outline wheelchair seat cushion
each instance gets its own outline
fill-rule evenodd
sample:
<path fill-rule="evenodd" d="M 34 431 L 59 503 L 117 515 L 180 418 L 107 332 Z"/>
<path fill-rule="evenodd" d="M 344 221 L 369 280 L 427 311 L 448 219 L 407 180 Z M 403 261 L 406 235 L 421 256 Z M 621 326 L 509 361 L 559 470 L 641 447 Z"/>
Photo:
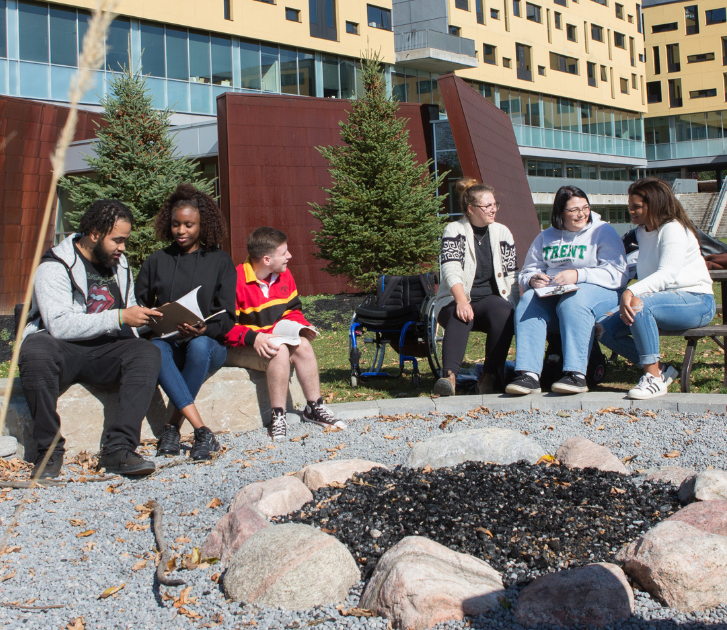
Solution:
<path fill-rule="evenodd" d="M 372 328 L 401 329 L 408 321 L 420 321 L 420 307 L 413 305 L 408 305 L 393 309 L 387 308 L 382 308 L 369 304 L 365 304 L 356 308 L 356 320 L 365 327 Z"/>

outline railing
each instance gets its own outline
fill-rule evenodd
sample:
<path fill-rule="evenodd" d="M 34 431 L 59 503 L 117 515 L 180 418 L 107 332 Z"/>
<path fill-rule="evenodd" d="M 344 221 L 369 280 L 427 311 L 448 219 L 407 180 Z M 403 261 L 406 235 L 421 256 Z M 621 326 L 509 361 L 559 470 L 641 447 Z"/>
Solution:
<path fill-rule="evenodd" d="M 723 181 L 717 200 L 712 210 L 708 224 L 707 234 L 714 237 L 720 225 L 727 203 L 727 177 Z"/>
<path fill-rule="evenodd" d="M 400 52 L 428 48 L 443 50 L 452 53 L 475 57 L 475 42 L 471 39 L 450 35 L 446 33 L 426 29 L 401 33 L 395 33 L 395 51 Z"/>
<path fill-rule="evenodd" d="M 698 181 L 694 179 L 688 179 L 676 178 L 672 183 L 672 191 L 676 194 L 682 194 L 697 193 L 699 192 L 698 185 Z"/>

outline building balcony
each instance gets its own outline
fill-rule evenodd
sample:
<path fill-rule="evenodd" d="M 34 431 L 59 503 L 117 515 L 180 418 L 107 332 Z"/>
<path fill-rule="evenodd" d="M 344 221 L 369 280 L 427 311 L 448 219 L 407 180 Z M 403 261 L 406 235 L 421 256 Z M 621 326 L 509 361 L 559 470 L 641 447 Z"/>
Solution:
<path fill-rule="evenodd" d="M 395 33 L 395 55 L 396 63 L 423 70 L 436 73 L 445 73 L 460 69 L 475 68 L 479 65 L 476 57 L 474 40 L 427 29 L 400 33 Z"/>

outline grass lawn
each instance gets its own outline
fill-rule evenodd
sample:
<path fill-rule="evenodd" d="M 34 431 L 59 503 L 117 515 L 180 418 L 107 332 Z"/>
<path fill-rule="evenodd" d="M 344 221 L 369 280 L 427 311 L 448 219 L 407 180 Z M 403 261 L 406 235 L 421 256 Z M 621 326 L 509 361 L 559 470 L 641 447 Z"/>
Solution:
<path fill-rule="evenodd" d="M 384 398 L 429 396 L 435 381 L 425 357 L 418 362 L 422 378 L 421 386 L 417 389 L 413 387 L 410 372 L 399 378 L 368 379 L 355 389 L 351 387 L 349 378 L 350 372 L 348 341 L 348 331 L 354 307 L 364 298 L 352 296 L 346 299 L 344 310 L 330 295 L 302 297 L 305 311 L 314 324 L 321 328 L 321 336 L 313 343 L 318 358 L 323 395 L 329 403 L 372 400 Z M 699 342 L 692 372 L 691 388 L 694 393 L 727 393 L 722 381 L 724 374 L 724 353 L 712 340 L 706 339 Z M 597 390 L 603 391 L 626 391 L 638 381 L 642 372 L 619 357 L 615 363 L 609 365 L 605 381 Z M 680 371 L 686 342 L 682 337 L 661 337 L 661 351 L 666 361 Z M 462 367 L 470 367 L 485 358 L 485 335 L 474 333 L 470 337 Z M 395 373 L 398 369 L 398 354 L 390 347 L 386 353 L 385 366 Z M 0 363 L 0 378 L 6 378 L 10 361 Z M 715 282 L 714 287 L 717 304 L 721 303 L 721 285 Z M 670 386 L 669 392 L 680 392 L 680 387 L 678 381 Z M 515 346 L 514 340 L 508 358 L 514 360 Z M 1 330 L 0 341 L 8 336 L 9 332 Z M 713 323 L 722 323 L 719 313 Z M 610 352 L 604 348 L 605 355 L 610 357 Z"/>

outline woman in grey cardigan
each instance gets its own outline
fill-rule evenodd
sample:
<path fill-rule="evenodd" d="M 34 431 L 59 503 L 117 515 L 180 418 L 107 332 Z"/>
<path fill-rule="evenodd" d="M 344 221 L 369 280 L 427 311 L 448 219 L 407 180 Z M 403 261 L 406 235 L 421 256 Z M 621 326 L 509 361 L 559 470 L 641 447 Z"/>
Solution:
<path fill-rule="evenodd" d="M 442 396 L 454 395 L 457 375 L 466 349 L 469 333 L 473 330 L 486 333 L 486 355 L 482 374 L 477 385 L 477 393 L 494 393 L 495 376 L 498 368 L 505 362 L 514 332 L 513 311 L 518 299 L 516 254 L 513 236 L 507 227 L 494 221 L 499 205 L 494 196 L 494 188 L 471 179 L 462 179 L 457 184 L 463 218 L 446 226 L 442 240 L 441 279 L 436 300 L 437 321 L 445 328 L 442 351 L 442 376 L 434 385 L 434 394 Z"/>

